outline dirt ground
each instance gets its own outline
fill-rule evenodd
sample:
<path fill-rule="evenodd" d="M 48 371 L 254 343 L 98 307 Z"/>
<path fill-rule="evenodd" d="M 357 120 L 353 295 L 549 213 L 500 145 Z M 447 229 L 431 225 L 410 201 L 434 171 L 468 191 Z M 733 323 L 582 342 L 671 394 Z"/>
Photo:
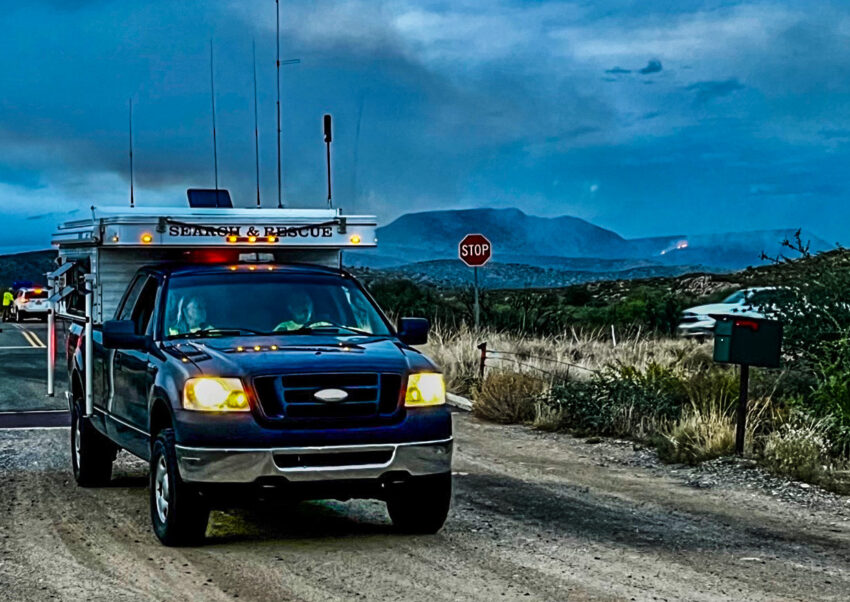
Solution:
<path fill-rule="evenodd" d="M 797 500 L 739 480 L 705 486 L 675 467 L 648 466 L 629 445 L 591 445 L 567 436 L 488 424 L 461 413 L 455 415 L 456 445 L 454 507 L 444 530 L 434 536 L 406 536 L 393 534 L 383 504 L 371 501 L 303 503 L 290 510 L 214 512 L 205 547 L 172 550 L 159 545 L 149 527 L 145 465 L 122 454 L 112 487 L 86 490 L 75 486 L 69 470 L 67 429 L 0 431 L 0 598 L 12 600 L 356 600 L 757 600 L 847 600 L 850 595 L 850 505 L 845 498 L 820 494 Z"/>

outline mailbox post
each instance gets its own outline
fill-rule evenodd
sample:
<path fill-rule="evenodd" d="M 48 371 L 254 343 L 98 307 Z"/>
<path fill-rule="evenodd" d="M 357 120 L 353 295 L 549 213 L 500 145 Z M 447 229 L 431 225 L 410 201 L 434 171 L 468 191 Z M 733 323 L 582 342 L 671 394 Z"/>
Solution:
<path fill-rule="evenodd" d="M 741 456 L 744 450 L 748 397 L 749 370 L 750 366 L 777 368 L 780 364 L 782 333 L 782 325 L 779 321 L 760 318 L 717 315 L 712 317 L 716 319 L 714 344 L 714 362 L 740 364 L 740 391 L 737 412 L 736 453 Z"/>

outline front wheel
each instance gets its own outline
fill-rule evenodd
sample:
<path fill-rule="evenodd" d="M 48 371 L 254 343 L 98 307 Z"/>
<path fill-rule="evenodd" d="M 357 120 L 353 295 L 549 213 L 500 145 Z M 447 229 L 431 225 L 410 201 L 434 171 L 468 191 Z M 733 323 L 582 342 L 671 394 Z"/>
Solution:
<path fill-rule="evenodd" d="M 182 546 L 199 544 L 203 541 L 207 526 L 210 510 L 208 505 L 198 491 L 190 484 L 185 482 L 180 478 L 175 449 L 174 433 L 172 429 L 165 429 L 159 433 L 154 443 L 150 463 L 150 512 L 154 532 L 162 543 L 167 546 Z"/>
<path fill-rule="evenodd" d="M 388 495 L 386 500 L 388 512 L 395 527 L 404 533 L 433 534 L 441 529 L 447 517 L 450 506 L 452 488 L 451 473 L 414 477 L 405 483 L 396 485 Z"/>
<path fill-rule="evenodd" d="M 71 449 L 72 467 L 75 480 L 82 487 L 95 487 L 107 485 L 111 478 L 112 467 L 117 451 L 114 445 L 92 425 L 90 421 L 85 417 L 79 402 L 75 402 L 72 407 L 71 418 Z"/>

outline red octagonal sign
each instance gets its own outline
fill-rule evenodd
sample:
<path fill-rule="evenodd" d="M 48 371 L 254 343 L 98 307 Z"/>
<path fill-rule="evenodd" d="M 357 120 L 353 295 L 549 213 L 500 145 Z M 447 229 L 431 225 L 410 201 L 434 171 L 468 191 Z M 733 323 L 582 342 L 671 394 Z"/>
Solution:
<path fill-rule="evenodd" d="M 460 260 L 470 267 L 477 267 L 482 266 L 488 262 L 491 257 L 492 251 L 492 246 L 489 240 L 481 234 L 467 234 L 459 244 L 458 253 Z"/>

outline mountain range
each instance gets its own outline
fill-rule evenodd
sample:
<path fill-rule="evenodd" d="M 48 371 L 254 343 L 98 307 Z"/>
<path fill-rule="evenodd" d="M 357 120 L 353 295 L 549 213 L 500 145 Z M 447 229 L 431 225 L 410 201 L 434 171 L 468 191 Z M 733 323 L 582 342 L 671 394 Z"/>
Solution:
<path fill-rule="evenodd" d="M 690 235 L 686 234 L 630 239 L 582 219 L 570 216 L 547 218 L 528 215 L 519 209 L 491 209 L 441 210 L 406 214 L 377 230 L 378 249 L 345 253 L 345 265 L 376 270 L 444 285 L 466 284 L 469 280 L 468 271 L 457 258 L 457 244 L 468 233 L 484 234 L 493 244 L 493 256 L 481 273 L 484 285 L 489 287 L 560 286 L 584 281 L 655 276 L 673 276 L 688 272 L 726 272 L 762 264 L 761 255 L 775 256 L 783 252 L 782 240 L 793 238 L 796 228 Z M 826 241 L 808 232 L 801 232 L 802 239 L 809 242 L 813 253 L 833 248 Z"/>

